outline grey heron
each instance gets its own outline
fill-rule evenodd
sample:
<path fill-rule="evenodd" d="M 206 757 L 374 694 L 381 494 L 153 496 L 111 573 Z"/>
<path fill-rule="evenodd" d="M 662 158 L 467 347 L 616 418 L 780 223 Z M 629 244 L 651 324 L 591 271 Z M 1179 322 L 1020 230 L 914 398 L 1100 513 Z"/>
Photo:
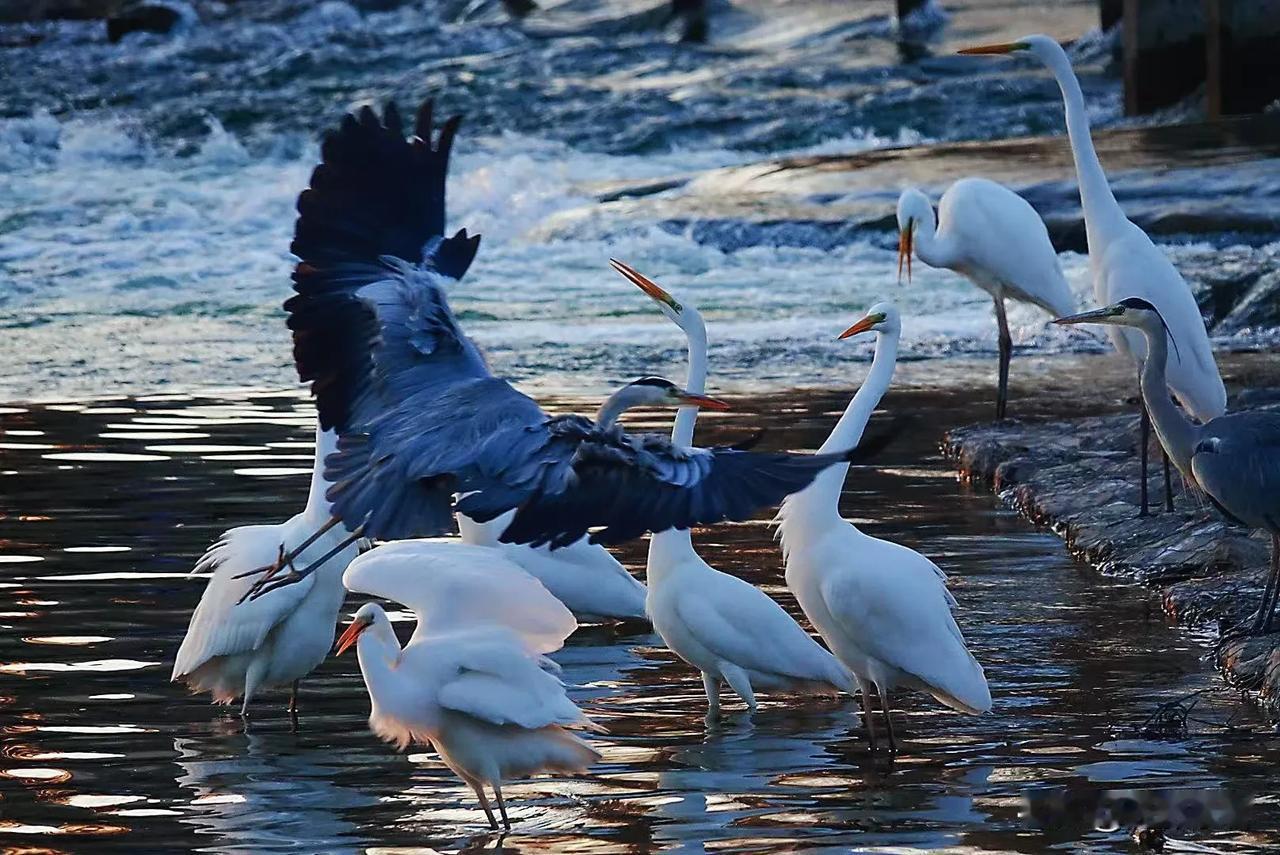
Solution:
<path fill-rule="evenodd" d="M 1141 392 L 1159 440 L 1166 453 L 1191 484 L 1198 486 L 1226 516 L 1237 522 L 1268 532 L 1272 540 L 1270 571 L 1252 631 L 1268 631 L 1280 587 L 1280 413 L 1258 411 L 1221 415 L 1200 425 L 1190 420 L 1177 408 L 1170 397 L 1165 368 L 1171 332 L 1159 310 L 1147 300 L 1132 297 L 1106 307 L 1058 319 L 1059 324 L 1095 323 L 1137 329 L 1146 339 L 1148 357 L 1141 372 Z M 1174 339 L 1175 355 L 1179 345 Z"/>
<path fill-rule="evenodd" d="M 445 240 L 445 181 L 449 151 L 460 119 L 450 119 L 432 144 L 432 107 L 429 101 L 419 110 L 414 135 L 406 139 L 399 111 L 389 104 L 381 118 L 367 106 L 324 140 L 321 161 L 299 201 L 293 252 L 300 260 L 294 271 L 295 295 L 286 302 L 299 378 L 310 382 L 322 426 L 339 432 L 338 450 L 325 461 L 334 515 L 356 535 L 384 541 L 451 531 L 456 510 L 483 524 L 515 508 L 501 541 L 563 547 L 589 534 L 596 543 L 620 543 L 649 531 L 742 519 L 808 485 L 820 472 L 854 452 L 809 455 L 679 447 L 662 436 L 626 434 L 613 423 L 626 408 L 646 403 L 690 404 L 673 385 L 647 377 L 612 394 L 594 419 L 579 415 L 549 416 L 531 399 L 492 373 L 479 349 L 463 331 L 448 304 L 445 289 L 468 268 L 480 240 L 462 231 Z M 293 565 L 297 549 L 267 568 L 248 597 L 305 578 L 324 558 L 298 571 Z"/>

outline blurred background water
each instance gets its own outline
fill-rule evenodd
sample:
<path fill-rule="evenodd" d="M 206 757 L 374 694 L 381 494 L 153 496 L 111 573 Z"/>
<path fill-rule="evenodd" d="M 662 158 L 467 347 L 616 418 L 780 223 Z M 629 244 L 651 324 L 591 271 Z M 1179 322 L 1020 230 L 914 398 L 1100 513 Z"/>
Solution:
<path fill-rule="evenodd" d="M 109 45 L 99 22 L 56 22 L 0 27 L 0 287 L 0 361 L 0 399 L 293 383 L 281 303 L 288 293 L 293 205 L 317 157 L 319 135 L 354 106 L 394 99 L 405 110 L 434 95 L 443 114 L 465 113 L 449 186 L 450 225 L 483 233 L 483 247 L 454 304 L 499 371 L 541 390 L 603 393 L 603 386 L 643 373 L 681 344 L 643 298 L 604 266 L 608 256 L 621 257 L 698 304 L 712 324 L 712 383 L 733 388 L 781 388 L 835 381 L 851 350 L 832 341 L 847 319 L 874 300 L 889 295 L 905 306 L 904 355 L 909 358 L 995 352 L 989 299 L 950 273 L 918 269 L 913 287 L 896 287 L 892 214 L 897 192 L 909 182 L 939 190 L 958 175 L 927 169 L 892 172 L 855 196 L 881 212 L 879 223 L 819 246 L 781 209 L 764 224 L 711 213 L 696 202 L 679 217 L 611 200 L 620 187 L 641 187 L 657 206 L 686 197 L 691 175 L 716 188 L 720 168 L 773 158 L 1062 132 L 1058 88 L 1037 66 L 952 56 L 956 46 L 1041 30 L 1078 41 L 1072 51 L 1097 126 L 1124 125 L 1109 38 L 1097 35 L 1097 3 L 976 0 L 947 6 L 951 20 L 922 57 L 903 60 L 889 3 L 806 0 L 714 4 L 712 44 L 692 47 L 640 20 L 653 0 L 551 0 L 522 24 L 510 22 L 497 3 L 260 2 L 200 5 L 201 19 L 166 35 L 136 33 Z M 1010 311 L 1018 346 L 1048 352 L 1097 346 L 1091 337 L 1048 328 L 1039 312 L 1017 305 Z M 1203 175 L 1172 177 L 1150 169 L 1137 171 L 1139 191 L 1157 213 L 1206 195 Z M 1238 240 L 1272 242 L 1212 225 L 1170 241 L 1175 257 L 1201 259 Z M 1085 257 L 1066 251 L 1062 260 L 1075 291 L 1088 294 Z M 1076 203 L 1046 195 L 1036 201 L 1047 216 Z M 1254 193 L 1276 181 L 1263 174 L 1240 179 Z M 1071 171 L 1048 176 L 1070 191 Z"/>

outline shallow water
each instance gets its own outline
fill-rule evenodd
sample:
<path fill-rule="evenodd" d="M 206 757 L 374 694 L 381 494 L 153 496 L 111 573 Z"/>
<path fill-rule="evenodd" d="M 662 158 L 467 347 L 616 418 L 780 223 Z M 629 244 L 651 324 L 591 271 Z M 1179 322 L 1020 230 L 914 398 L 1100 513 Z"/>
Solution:
<path fill-rule="evenodd" d="M 1072 50 L 1098 126 L 1121 123 L 1118 78 L 1105 70 L 1110 45 L 1095 36 L 1096 3 L 977 0 L 958 5 L 928 56 L 903 62 L 885 3 L 737 0 L 734 12 L 718 15 L 713 45 L 691 48 L 630 18 L 658 0 L 554 0 L 522 27 L 507 22 L 490 2 L 464 21 L 448 14 L 461 3 L 408 3 L 390 12 L 363 12 L 343 2 L 266 1 L 233 4 L 168 38 L 141 33 L 110 46 L 92 21 L 0 28 L 0 74 L 9 84 L 0 100 L 0 362 L 24 368 L 0 374 L 0 400 L 290 384 L 293 374 L 280 305 L 288 294 L 294 202 L 316 160 L 318 136 L 349 108 L 394 97 L 404 109 L 433 94 L 444 112 L 466 113 L 449 186 L 450 225 L 483 233 L 483 248 L 453 303 L 498 370 L 549 391 L 586 393 L 668 356 L 680 342 L 646 301 L 605 266 L 612 255 L 653 274 L 709 317 L 718 382 L 737 388 L 788 388 L 836 376 L 843 356 L 828 322 L 891 295 L 911 318 L 902 337 L 905 357 L 995 352 L 990 299 L 951 273 L 921 271 L 912 288 L 894 286 L 894 238 L 888 226 L 852 233 L 832 246 L 797 246 L 786 211 L 765 229 L 697 211 L 677 219 L 599 203 L 603 189 L 791 154 L 849 152 L 888 146 L 1062 132 L 1061 99 L 1049 76 L 1027 63 L 954 57 L 955 47 L 1039 30 L 1082 41 Z M 1213 207 L 1222 196 L 1254 196 L 1269 179 L 1227 185 L 1161 171 L 1121 179 L 1153 215 Z M 1039 311 L 1016 305 L 1009 314 L 1018 345 L 1043 352 L 1088 348 L 1094 340 L 1049 327 Z M 897 172 L 854 197 L 889 214 L 903 184 L 959 178 Z M 1235 236 L 1215 233 L 1173 240 L 1173 257 L 1203 257 Z M 1073 180 L 1065 168 L 1040 195 L 1049 216 L 1075 204 L 1054 186 Z M 1072 286 L 1088 301 L 1085 258 L 1068 252 L 1062 259 Z"/>
<path fill-rule="evenodd" d="M 1280 745 L 1229 692 L 1206 693 L 1187 736 L 1165 741 L 1142 735 L 1140 726 L 1159 703 L 1215 684 L 1194 636 L 1168 628 L 1147 592 L 1101 580 L 1066 556 L 1059 541 L 960 485 L 935 450 L 942 426 L 984 417 L 989 404 L 967 392 L 906 390 L 889 395 L 888 410 L 916 414 L 875 470 L 858 467 L 848 481 L 843 512 L 871 532 L 921 549 L 949 573 L 967 638 L 991 682 L 996 709 L 981 719 L 953 715 L 921 696 L 903 696 L 897 721 L 908 747 L 897 763 L 869 756 L 861 732 L 850 729 L 855 701 L 808 703 L 769 696 L 753 719 L 729 702 L 726 720 L 708 727 L 697 674 L 668 655 L 655 635 L 612 627 L 584 627 L 556 654 L 575 699 L 610 732 L 595 740 L 605 759 L 584 778 L 535 780 L 506 787 L 516 827 L 501 845 L 511 851 L 570 852 L 874 850 L 1129 851 L 1124 832 L 1042 834 L 1018 815 L 1024 794 L 1060 785 L 1085 793 L 1107 787 L 1220 786 L 1270 793 Z M 183 577 L 205 545 L 228 525 L 280 518 L 304 500 L 310 457 L 311 411 L 297 394 L 236 392 L 214 397 L 157 396 L 1 411 L 0 463 L 4 500 L 0 539 L 0 846 L 38 846 L 60 851 L 353 851 L 428 846 L 447 851 L 496 846 L 467 790 L 426 750 L 400 756 L 365 729 L 368 704 L 354 658 L 331 659 L 304 685 L 300 728 L 291 732 L 281 696 L 264 696 L 248 724 L 167 682 L 173 655 L 203 586 Z M 764 444 L 815 447 L 843 399 L 790 393 L 740 401 L 734 414 L 705 421 L 701 442 L 739 437 L 756 426 L 772 427 Z M 762 522 L 701 531 L 695 539 L 707 560 L 761 585 L 792 609 L 769 528 Z M 1280 826 L 1280 814 L 1271 801 L 1255 807 L 1251 831 L 1229 830 L 1196 839 L 1221 851 L 1263 851 Z M 638 542 L 620 553 L 632 570 L 644 562 Z"/>

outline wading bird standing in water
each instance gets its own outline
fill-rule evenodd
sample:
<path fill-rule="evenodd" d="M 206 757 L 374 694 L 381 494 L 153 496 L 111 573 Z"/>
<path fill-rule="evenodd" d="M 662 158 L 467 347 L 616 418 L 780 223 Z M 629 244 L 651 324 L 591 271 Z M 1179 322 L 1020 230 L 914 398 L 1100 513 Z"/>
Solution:
<path fill-rule="evenodd" d="M 459 327 L 444 291 L 467 268 L 479 244 L 464 231 L 444 240 L 444 174 L 457 118 L 446 123 L 433 147 L 430 103 L 419 112 L 414 138 L 405 139 L 399 113 L 389 105 L 381 119 L 367 106 L 323 142 L 323 161 L 298 201 L 299 216 L 292 251 L 301 259 L 294 272 L 295 295 L 286 303 L 299 376 L 312 384 L 322 424 L 340 434 L 338 451 L 326 460 L 334 515 L 357 534 L 380 540 L 447 533 L 453 528 L 454 494 L 463 494 L 455 509 L 482 524 L 515 509 L 499 540 L 560 548 L 573 543 L 598 526 L 591 542 L 614 543 L 673 527 L 741 519 L 801 488 L 843 455 L 764 454 L 732 449 L 678 449 L 662 436 L 625 434 L 613 422 L 630 405 L 690 403 L 671 384 L 640 380 L 612 394 L 593 420 L 579 415 L 549 416 L 535 402 L 492 374 L 478 348 Z M 320 562 L 296 569 L 292 551 L 261 573 L 251 597 L 306 577 Z"/>
<path fill-rule="evenodd" d="M 801 607 L 835 656 L 853 672 L 861 687 L 868 734 L 874 751 L 876 739 L 869 699 L 872 685 L 879 694 L 891 752 L 898 750 L 890 712 L 890 692 L 902 685 L 928 693 L 953 710 L 975 714 L 990 710 L 991 697 L 983 669 L 968 650 L 952 612 L 955 601 L 946 588 L 944 573 L 926 557 L 904 546 L 868 536 L 840 517 L 838 506 L 847 466 L 829 468 L 808 489 L 787 498 L 778 514 L 779 532 L 786 564 L 786 581 Z M 877 333 L 876 351 L 869 373 L 822 448 L 856 446 L 876 405 L 889 387 L 895 367 L 900 327 L 899 313 L 891 304 L 879 303 L 840 337 L 844 338 L 869 330 Z"/>
<path fill-rule="evenodd" d="M 172 681 L 185 680 L 194 691 L 211 692 L 215 703 L 229 704 L 242 695 L 242 716 L 257 692 L 273 687 L 292 686 L 289 711 L 296 715 L 298 682 L 323 661 L 333 643 L 335 622 L 345 596 L 341 578 L 349 562 L 357 556 L 358 547 L 344 527 L 331 528 L 299 553 L 298 560 L 310 561 L 343 544 L 323 568 L 304 583 L 251 601 L 240 602 L 254 583 L 244 574 L 276 560 L 284 551 L 293 549 L 332 516 L 324 494 L 329 485 L 324 476 L 324 457 L 336 447 L 336 434 L 317 428 L 314 464 L 308 500 L 304 511 L 281 524 L 244 526 L 230 529 L 202 556 L 192 573 L 213 571 L 178 652 L 171 677 Z"/>
<path fill-rule="evenodd" d="M 1266 412 L 1237 413 L 1216 417 L 1203 424 L 1194 424 L 1170 400 L 1165 368 L 1170 330 L 1156 306 L 1143 298 L 1127 298 L 1111 306 L 1058 319 L 1059 324 L 1093 323 L 1135 329 L 1145 338 L 1147 358 L 1141 374 L 1141 391 L 1161 445 L 1188 482 L 1201 488 L 1221 511 L 1235 521 L 1268 532 L 1271 538 L 1271 566 L 1262 601 L 1251 628 L 1253 632 L 1269 631 L 1277 597 L 1280 597 L 1280 413 Z M 1176 336 L 1173 341 L 1176 351 L 1179 346 Z"/>
<path fill-rule="evenodd" d="M 342 579 L 349 590 L 400 602 L 412 610 L 418 623 L 409 642 L 402 649 L 387 614 L 374 602 L 363 605 L 338 641 L 337 655 L 356 644 L 361 671 L 371 700 L 370 727 L 379 737 L 404 749 L 411 741 L 431 745 L 445 764 L 475 792 L 492 828 L 499 828 L 484 789 L 492 787 L 504 826 L 511 827 L 501 788 L 502 782 L 547 772 L 580 773 L 601 757 L 572 730 L 599 730 L 567 696 L 556 665 L 544 655 L 558 649 L 577 626 L 571 614 L 540 583 L 492 549 L 454 543 L 410 542 L 382 545 L 354 561 Z"/>
<path fill-rule="evenodd" d="M 841 689 L 852 695 L 856 687 L 851 674 L 827 651 L 817 644 L 777 603 L 752 584 L 712 568 L 695 551 L 688 528 L 675 528 L 651 535 L 646 575 L 649 586 L 647 606 L 654 627 L 671 651 L 701 672 L 708 701 L 708 718 L 718 713 L 720 684 L 725 681 L 753 712 L 756 707 L 754 688 L 833 695 Z M 664 315 L 686 333 L 689 355 L 687 387 L 695 392 L 704 388 L 707 371 L 707 339 L 705 325 L 697 308 L 679 301 L 642 274 L 615 260 L 613 267 L 657 303 Z M 671 439 L 679 447 L 692 444 L 698 409 L 685 406 L 678 411 Z"/>
<path fill-rule="evenodd" d="M 962 54 L 1004 54 L 1024 51 L 1039 59 L 1053 74 L 1063 95 L 1067 128 L 1078 177 L 1095 297 L 1100 303 L 1112 304 L 1130 296 L 1141 297 L 1156 306 L 1180 348 L 1177 360 L 1166 366 L 1169 388 L 1181 404 L 1202 423 L 1222 415 L 1226 407 L 1226 393 L 1212 351 L 1203 319 L 1188 285 L 1162 251 L 1157 248 L 1145 232 L 1126 217 L 1112 191 L 1093 144 L 1082 91 L 1067 54 L 1057 42 L 1045 35 L 1030 35 L 1015 42 L 961 50 Z M 1140 372 L 1148 351 L 1141 333 L 1131 329 L 1108 327 L 1109 335 L 1117 351 L 1135 360 Z M 1140 486 L 1140 515 L 1148 514 L 1147 473 L 1150 415 L 1140 402 L 1142 478 Z M 1167 454 L 1165 458 L 1165 493 L 1167 510 L 1173 510 L 1173 501 Z"/>
<path fill-rule="evenodd" d="M 998 328 L 999 360 L 996 420 L 1005 418 L 1012 341 L 1005 312 L 1006 298 L 1037 305 L 1055 318 L 1073 311 L 1075 303 L 1044 223 L 1032 207 L 1020 196 L 999 183 L 979 178 L 965 178 L 954 183 L 941 197 L 936 222 L 931 202 L 920 190 L 908 189 L 899 196 L 897 219 L 900 233 L 898 261 L 900 279 L 904 264 L 910 281 L 912 253 L 928 266 L 952 269 L 992 296 Z"/>

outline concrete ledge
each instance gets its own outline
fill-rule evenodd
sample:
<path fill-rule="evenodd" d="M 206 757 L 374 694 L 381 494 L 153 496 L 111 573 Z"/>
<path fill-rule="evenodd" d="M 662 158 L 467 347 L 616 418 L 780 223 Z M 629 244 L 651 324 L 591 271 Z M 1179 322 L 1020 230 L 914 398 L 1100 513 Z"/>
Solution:
<path fill-rule="evenodd" d="M 1158 588 L 1166 615 L 1177 625 L 1209 627 L 1220 634 L 1251 615 L 1261 594 L 1267 570 L 1269 540 L 1259 533 L 1228 524 L 1208 502 L 1178 490 L 1175 512 L 1165 514 L 1158 452 L 1153 453 L 1150 486 L 1153 515 L 1138 518 L 1137 413 L 1060 420 L 973 425 L 949 431 L 941 448 L 965 479 L 977 486 L 990 488 L 1023 516 L 1058 533 L 1075 556 L 1109 575 Z M 1280 720 L 1280 632 L 1218 645 L 1218 665 L 1228 683 L 1256 692 L 1269 717 Z M 1251 392 L 1243 406 L 1280 409 L 1280 388 Z"/>

